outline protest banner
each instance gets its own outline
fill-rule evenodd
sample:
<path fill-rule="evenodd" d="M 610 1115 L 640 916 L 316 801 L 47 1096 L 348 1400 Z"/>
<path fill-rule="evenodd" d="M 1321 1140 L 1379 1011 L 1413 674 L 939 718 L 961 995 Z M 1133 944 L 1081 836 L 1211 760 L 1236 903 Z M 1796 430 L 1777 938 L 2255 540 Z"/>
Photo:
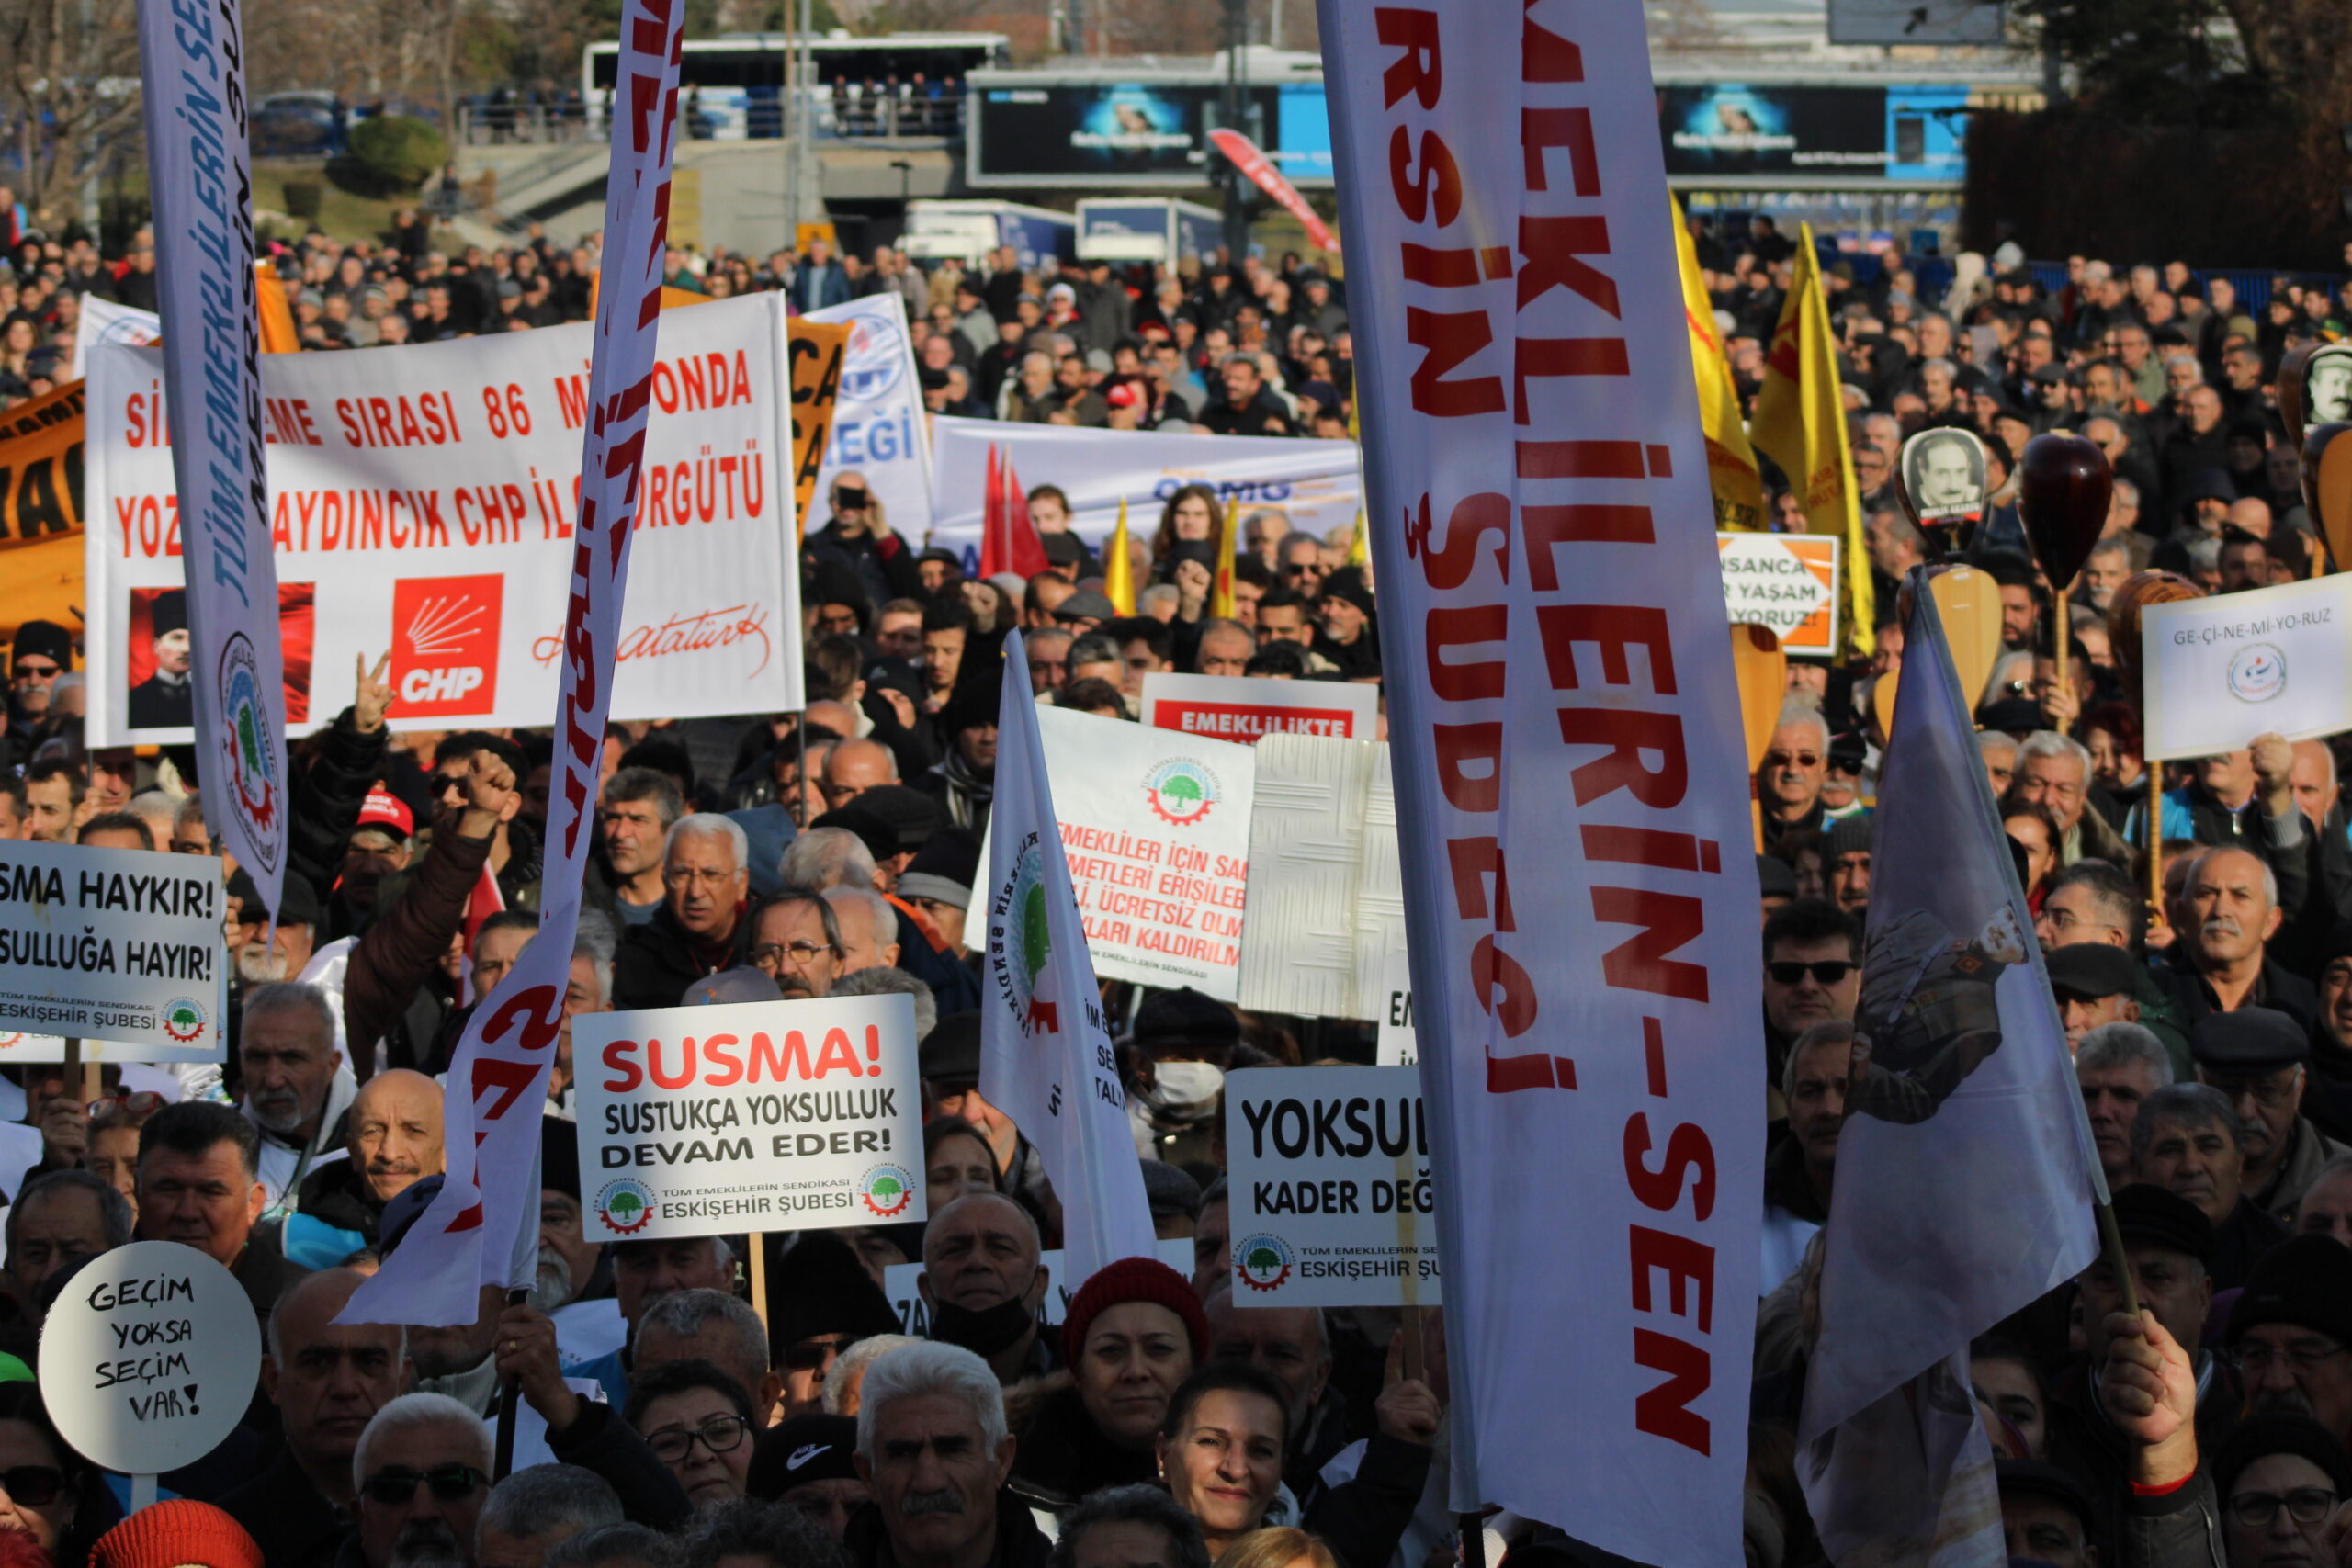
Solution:
<path fill-rule="evenodd" d="M 1427 1127 L 1418 1071 L 1410 1066 L 1267 1068 L 1235 1076 L 1226 1090 L 1224 1112 L 1236 1304 L 1286 1307 L 1419 1306 L 1442 1304 L 1435 1200 Z"/>
<path fill-rule="evenodd" d="M 1761 626 L 1775 633 L 1783 654 L 1834 658 L 1838 652 L 1838 584 L 1842 540 L 1826 536 L 1730 532 L 1717 534 L 1724 592 L 1730 622 Z"/>
<path fill-rule="evenodd" d="M 591 1242 L 902 1223 L 924 1219 L 922 1103 L 912 1001 L 902 995 L 582 1014 L 573 1021 L 584 1232 Z"/>
<path fill-rule="evenodd" d="M 805 536 L 818 479 L 835 418 L 852 325 L 820 323 L 803 316 L 787 319 L 787 362 L 789 374 L 792 457 L 794 482 L 796 538 Z"/>
<path fill-rule="evenodd" d="M 1375 1062 L 1381 1066 L 1414 1066 L 1419 1061 L 1419 1047 L 1413 1021 L 1409 959 L 1405 953 L 1390 954 L 1384 966 L 1384 1002 L 1376 1021 Z"/>
<path fill-rule="evenodd" d="M 394 728 L 544 724 L 556 698 L 582 428 L 594 411 L 582 368 L 594 327 L 582 323 L 368 355 L 295 355 L 263 361 L 278 577 L 296 591 L 279 618 L 288 644 L 307 651 L 303 668 L 342 672 L 390 650 Z M 613 711 L 625 719 L 766 711 L 799 705 L 797 571 L 786 571 L 785 455 L 787 433 L 780 296 L 766 293 L 663 316 L 637 545 L 647 558 L 627 604 Z M 151 350 L 100 349 L 90 400 L 88 512 L 104 522 L 87 531 L 89 732 L 95 744 L 187 739 L 186 724 L 140 724 L 167 715 L 148 691 L 155 671 L 177 656 L 165 643 L 183 575 L 166 417 Z M 310 703 L 306 678 L 297 682 L 301 731 L 333 721 L 342 694 Z"/>
<path fill-rule="evenodd" d="M 1667 209 L 1668 199 L 1642 8 L 1634 0 L 1501 7 L 1453 0 L 1321 0 L 1319 10 L 1359 377 L 1416 1005 L 1448 1298 L 1449 1498 L 1457 1512 L 1494 1506 L 1566 1527 L 1589 1545 L 1645 1562 L 1728 1562 L 1739 1557 L 1752 1318 L 1730 1306 L 1756 1299 L 1763 1146 L 1752 1072 L 1761 1048 L 1749 793 L 1713 547 L 1713 509 Z"/>
<path fill-rule="evenodd" d="M 73 381 L 85 378 L 91 351 L 102 344 L 119 344 L 136 347 L 153 345 L 161 342 L 161 318 L 155 313 L 109 301 L 94 294 L 85 294 L 79 299 L 79 319 L 68 375 Z"/>
<path fill-rule="evenodd" d="M 1398 869 L 1396 822 L 1386 746 L 1293 734 L 1269 736 L 1257 745 L 1239 1001 L 1246 1009 L 1315 1017 L 1376 1019 L 1385 1015 L 1389 959 L 1406 952 L 1404 897 Z"/>
<path fill-rule="evenodd" d="M 1287 681 L 1155 672 L 1145 675 L 1141 696 L 1145 725 L 1250 745 L 1270 734 L 1289 733 L 1369 741 L 1377 738 L 1378 690 L 1364 682 Z"/>
<path fill-rule="evenodd" d="M 1219 128 L 1209 130 L 1210 142 L 1231 162 L 1238 173 L 1248 178 L 1299 221 L 1311 245 L 1326 251 L 1338 252 L 1340 240 L 1306 200 L 1276 166 L 1274 161 L 1247 136 L 1232 129 Z"/>
<path fill-rule="evenodd" d="M 226 1038 L 226 962 L 220 936 L 225 909 L 220 863 L 210 858 L 0 840 L 0 1030 L 72 1035 L 100 1034 L 122 1048 L 122 1059 L 223 1061 Z"/>
<path fill-rule="evenodd" d="M 154 1477 L 198 1461 L 230 1436 L 247 1411 L 259 1376 L 261 1343 L 254 1306 L 236 1277 L 194 1245 L 145 1239 L 89 1258 L 51 1306 L 41 1328 L 37 1368 L 43 1403 L 64 1442 L 94 1464 L 133 1477 L 133 1507 L 154 1501 Z"/>
<path fill-rule="evenodd" d="M 1062 709 L 1039 707 L 1037 715 L 1064 846 L 1087 942 L 1099 976 L 1167 987 L 1187 986 L 1225 1002 L 1238 998 L 1254 772 L 1250 748 Z"/>
<path fill-rule="evenodd" d="M 905 1334 L 926 1338 L 931 1331 L 932 1305 L 921 1290 L 923 1264 L 919 1260 L 884 1267 L 882 1289 Z M 1043 1250 L 1039 1258 L 1039 1269 L 1047 1275 L 1048 1285 L 1037 1313 L 1039 1325 L 1057 1331 L 1066 1320 L 1070 1303 L 1083 1281 L 1070 1282 L 1062 1249 Z M 1157 1242 L 1152 1255 L 1188 1279 L 1194 1273 L 1196 1258 L 1194 1242 L 1189 1237 Z"/>
<path fill-rule="evenodd" d="M 101 353 L 151 352 L 162 360 L 158 383 L 189 416 L 165 459 L 175 526 L 187 563 L 170 628 L 156 626 L 158 666 L 136 694 L 131 712 L 195 742 L 204 815 L 221 851 L 248 874 L 266 906 L 277 906 L 285 865 L 288 814 L 284 654 L 266 460 L 259 309 L 242 0 L 217 0 L 209 8 L 140 7 L 138 18 L 159 316 L 196 327 L 167 335 L 158 351 L 107 347 Z"/>
<path fill-rule="evenodd" d="M 1238 502 L 1244 518 L 1262 510 L 1277 513 L 1288 528 L 1323 536 L 1335 527 L 1352 524 L 1363 502 L 1356 444 L 1351 442 L 1110 430 L 941 417 L 933 422 L 937 501 L 931 518 L 932 544 L 977 553 L 982 536 L 989 448 L 995 445 L 1029 487 L 1055 484 L 1069 497 L 1072 529 L 1098 550 L 1114 529 L 1122 502 L 1133 508 L 1131 525 L 1138 537 L 1152 537 L 1166 502 L 1185 485 L 1203 484 L 1216 493 L 1219 508 Z"/>
<path fill-rule="evenodd" d="M 446 1182 L 394 1255 L 356 1292 L 336 1321 L 449 1326 L 476 1322 L 481 1288 L 528 1289 L 536 1254 L 539 1152 L 548 1080 L 568 1015 L 566 1001 L 611 707 L 634 534 L 650 513 L 647 459 L 651 414 L 662 395 L 659 325 L 684 7 L 674 0 L 625 0 L 620 23 L 611 140 L 602 254 L 613 290 L 599 301 L 584 395 L 577 513 L 560 646 L 564 651 L 553 728 L 540 928 L 504 976 L 472 1010 L 454 1049 L 444 1094 Z M 682 326 L 723 314 L 717 304 L 673 315 Z M 781 540 L 782 525 L 773 520 L 758 536 Z M 782 443 L 771 440 L 760 460 L 772 465 Z M 769 329 L 756 341 L 773 348 L 782 335 Z"/>
<path fill-rule="evenodd" d="M 809 312 L 800 320 L 851 327 L 834 412 L 815 491 L 821 497 L 842 471 L 859 472 L 880 502 L 884 520 L 910 542 L 919 542 L 933 513 L 933 455 L 925 432 L 926 418 L 902 299 L 891 290 Z M 804 515 L 806 528 L 812 532 L 830 522 L 830 511 L 820 504 Z"/>
<path fill-rule="evenodd" d="M 2257 735 L 2274 731 L 2293 741 L 2352 729 L 2352 684 L 2344 675 L 2352 666 L 2352 574 L 2338 573 L 2312 580 L 2213 597 L 2148 605 L 2140 617 L 2142 667 L 2145 687 L 2145 756 L 2152 761 L 2213 755 L 2245 749 Z"/>
<path fill-rule="evenodd" d="M 15 628 L 28 619 L 41 619 L 70 627 L 77 625 L 84 598 L 84 384 L 77 379 L 0 412 L 0 641 L 13 640 Z"/>

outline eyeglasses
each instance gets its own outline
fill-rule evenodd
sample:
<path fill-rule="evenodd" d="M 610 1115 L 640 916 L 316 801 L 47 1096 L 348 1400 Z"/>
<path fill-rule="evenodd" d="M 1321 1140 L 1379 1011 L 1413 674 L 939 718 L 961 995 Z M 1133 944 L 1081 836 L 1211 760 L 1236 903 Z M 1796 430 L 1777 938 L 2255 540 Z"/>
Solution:
<path fill-rule="evenodd" d="M 2306 1341 L 2282 1348 L 2260 1343 L 2249 1343 L 2238 1348 L 2231 1359 L 2239 1371 L 2247 1376 L 2260 1377 L 2275 1363 L 2282 1359 L 2296 1372 L 2306 1373 L 2315 1371 L 2329 1359 L 2346 1352 L 2346 1347 L 2340 1345 L 2328 1346 L 2317 1341 Z"/>
<path fill-rule="evenodd" d="M 2052 931 L 2060 933 L 2072 933 L 2086 931 L 2121 931 L 2124 928 L 2109 922 L 2092 921 L 2075 917 L 2069 911 L 2063 910 L 2052 911 L 2046 909 L 2040 919 Z M 2072 945 L 2068 942 L 2053 945 Z"/>
<path fill-rule="evenodd" d="M 122 1091 L 109 1098 L 104 1098 L 87 1102 L 85 1111 L 94 1117 L 110 1107 L 120 1106 L 135 1116 L 147 1116 L 160 1111 L 166 1102 L 160 1093 L 153 1091 Z"/>
<path fill-rule="evenodd" d="M 656 1458 L 666 1464 L 676 1465 L 686 1458 L 695 1441 L 699 1440 L 713 1456 L 731 1451 L 742 1444 L 750 1424 L 740 1416 L 723 1415 L 711 1417 L 695 1428 L 665 1427 L 649 1435 L 645 1440 Z"/>
<path fill-rule="evenodd" d="M 2253 1529 L 2270 1527 L 2282 1506 L 2295 1524 L 2302 1526 L 2315 1525 L 2325 1519 L 2337 1502 L 2336 1494 L 2323 1487 L 2305 1487 L 2280 1494 L 2250 1492 L 2234 1494 L 2228 1501 L 2229 1511 L 2237 1523 Z"/>
<path fill-rule="evenodd" d="M 2302 1087 L 2299 1069 L 2290 1068 L 2278 1077 L 2268 1079 L 2241 1077 L 2219 1077 L 2207 1078 L 2207 1084 L 2232 1100 L 2249 1094 L 2263 1105 L 2274 1108 L 2287 1103 L 2298 1097 Z"/>
<path fill-rule="evenodd" d="M 1841 982 L 1858 965 L 1845 961 L 1823 961 L 1812 963 L 1793 962 L 1771 962 L 1765 966 L 1774 983 L 1784 986 L 1794 986 L 1809 972 L 1817 984 L 1834 986 Z"/>
<path fill-rule="evenodd" d="M 435 1467 L 423 1472 L 401 1469 L 387 1469 L 368 1477 L 361 1489 L 369 1500 L 382 1506 L 396 1506 L 411 1503 L 420 1482 L 429 1487 L 435 1501 L 453 1503 L 468 1498 L 489 1479 L 481 1472 L 468 1465 L 452 1463 Z"/>
<path fill-rule="evenodd" d="M 840 954 L 841 949 L 837 946 L 797 941 L 787 944 L 763 944 L 752 949 L 749 957 L 753 966 L 769 971 L 787 962 L 797 967 L 805 967 L 820 953 Z"/>
<path fill-rule="evenodd" d="M 845 1338 L 813 1340 L 792 1345 L 783 1354 L 783 1364 L 786 1369 L 796 1371 L 814 1371 L 828 1367 L 841 1354 L 856 1342 L 853 1339 Z"/>
<path fill-rule="evenodd" d="M 55 1501 L 62 1487 L 63 1474 L 59 1469 L 44 1466 L 18 1466 L 0 1472 L 0 1488 L 12 1502 L 34 1507 L 44 1506 Z"/>

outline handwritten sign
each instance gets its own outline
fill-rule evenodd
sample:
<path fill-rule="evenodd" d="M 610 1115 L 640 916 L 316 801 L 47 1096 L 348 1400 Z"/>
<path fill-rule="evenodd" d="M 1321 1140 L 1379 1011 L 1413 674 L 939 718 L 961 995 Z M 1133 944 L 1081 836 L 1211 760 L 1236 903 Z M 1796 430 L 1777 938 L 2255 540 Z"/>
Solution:
<path fill-rule="evenodd" d="M 62 1436 L 74 1450 L 104 1468 L 133 1475 L 155 1475 L 193 1462 L 222 1442 L 245 1414 L 259 1373 L 261 1337 L 250 1299 L 230 1271 L 196 1248 L 177 1242 L 143 1240 L 97 1256 L 75 1275 L 45 1320 L 39 1348 L 39 1379 L 48 1408 Z"/>
<path fill-rule="evenodd" d="M 109 850 L 28 841 L 0 841 L 0 1032 L 102 1037 L 118 1049 L 110 1060 L 225 1061 L 226 966 L 221 937 L 224 895 L 219 861 L 131 850 Z"/>
<path fill-rule="evenodd" d="M 1719 558 L 1730 622 L 1765 626 L 1780 637 L 1782 649 L 1789 654 L 1831 656 L 1838 650 L 1838 581 L 1840 541 L 1835 536 L 1776 535 L 1741 532 L 1718 534 Z"/>
<path fill-rule="evenodd" d="M 1377 690 L 1369 684 L 1315 681 L 1287 681 L 1157 672 L 1145 675 L 1141 694 L 1144 720 L 1148 726 L 1250 745 L 1268 734 L 1291 733 L 1366 740 L 1377 739 Z"/>
<path fill-rule="evenodd" d="M 2146 684 L 2146 756 L 2150 761 L 2207 756 L 2243 749 L 2266 731 L 2298 740 L 2352 729 L 2352 684 L 2343 677 L 2352 662 L 2352 575 L 2340 574 L 2265 589 L 2147 607 L 2142 618 L 2143 664 Z"/>

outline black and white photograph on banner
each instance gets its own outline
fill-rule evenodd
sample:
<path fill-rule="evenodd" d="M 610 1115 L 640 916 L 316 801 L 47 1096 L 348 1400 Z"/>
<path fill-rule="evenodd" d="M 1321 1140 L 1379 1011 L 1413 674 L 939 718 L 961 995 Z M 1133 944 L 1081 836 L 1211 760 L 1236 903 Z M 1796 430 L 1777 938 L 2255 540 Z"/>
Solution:
<path fill-rule="evenodd" d="M 1850 0 L 1766 17 L 1712 0 L 1320 0 L 1192 8 L 477 4 L 397 17 L 310 0 L 87 1 L 0 31 L 0 1568 L 2352 1568 L 2352 381 L 2340 18 L 2310 0 L 2102 13 Z"/>

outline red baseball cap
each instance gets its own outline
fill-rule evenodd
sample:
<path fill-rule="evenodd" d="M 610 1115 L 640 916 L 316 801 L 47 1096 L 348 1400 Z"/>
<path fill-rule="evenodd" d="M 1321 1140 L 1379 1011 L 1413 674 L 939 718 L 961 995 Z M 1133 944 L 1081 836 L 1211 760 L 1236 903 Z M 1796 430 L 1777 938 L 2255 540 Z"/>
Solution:
<path fill-rule="evenodd" d="M 1111 387 L 1105 394 L 1107 404 L 1116 407 L 1125 407 L 1139 404 L 1142 400 L 1141 395 L 1132 382 L 1121 382 Z"/>
<path fill-rule="evenodd" d="M 405 803 L 383 789 L 370 789 L 363 803 L 355 824 L 355 829 L 372 828 L 388 829 L 405 839 L 413 835 L 413 813 Z"/>

